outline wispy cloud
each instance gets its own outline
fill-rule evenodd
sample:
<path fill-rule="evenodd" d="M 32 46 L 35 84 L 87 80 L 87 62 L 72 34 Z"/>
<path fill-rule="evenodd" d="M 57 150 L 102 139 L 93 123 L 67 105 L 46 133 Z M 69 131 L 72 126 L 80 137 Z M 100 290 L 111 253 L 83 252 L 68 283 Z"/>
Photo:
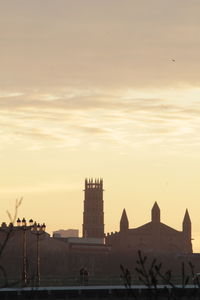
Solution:
<path fill-rule="evenodd" d="M 0 92 L 0 108 L 1 118 L 0 122 L 1 134 L 1 139 L 5 140 L 4 136 L 10 137 L 10 142 L 13 140 L 26 140 L 33 144 L 35 148 L 37 143 L 45 147 L 50 143 L 55 147 L 67 146 L 72 147 L 83 144 L 85 140 L 92 144 L 93 136 L 97 136 L 102 142 L 113 145 L 137 145 L 156 143 L 161 144 L 175 142 L 189 144 L 194 141 L 199 143 L 198 134 L 200 109 L 200 105 L 192 99 L 187 100 L 190 94 L 188 90 L 184 99 L 181 98 L 182 94 L 177 96 L 177 101 L 171 100 L 168 93 L 162 92 L 162 96 L 158 93 L 154 93 L 154 97 L 150 94 L 137 91 L 133 91 L 127 97 L 127 91 L 119 90 L 81 90 L 69 88 L 67 91 L 62 89 L 49 92 L 27 91 L 22 93 L 16 92 Z"/>

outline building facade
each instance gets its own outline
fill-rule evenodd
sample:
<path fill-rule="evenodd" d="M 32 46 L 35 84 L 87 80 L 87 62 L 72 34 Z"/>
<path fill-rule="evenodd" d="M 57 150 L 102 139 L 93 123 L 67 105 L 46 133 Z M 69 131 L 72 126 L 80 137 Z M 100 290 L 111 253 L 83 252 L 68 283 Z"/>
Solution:
<path fill-rule="evenodd" d="M 176 230 L 161 222 L 160 215 L 160 209 L 156 201 L 151 211 L 151 221 L 137 228 L 129 228 L 129 224 L 127 214 L 124 208 L 120 222 L 120 228 L 119 232 L 107 234 L 105 238 L 106 244 L 111 246 L 114 251 L 136 251 L 141 250 L 147 252 L 167 253 L 165 254 L 174 253 L 183 253 L 188 254 L 192 253 L 191 232 L 191 221 L 189 215 L 188 210 L 186 210 L 182 225 L 182 231 Z"/>

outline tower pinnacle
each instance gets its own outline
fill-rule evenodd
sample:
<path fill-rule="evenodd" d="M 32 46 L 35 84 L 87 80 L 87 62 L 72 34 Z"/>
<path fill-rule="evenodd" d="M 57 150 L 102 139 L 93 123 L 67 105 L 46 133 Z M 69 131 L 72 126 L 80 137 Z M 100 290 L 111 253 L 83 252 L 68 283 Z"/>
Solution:
<path fill-rule="evenodd" d="M 192 228 L 190 217 L 187 209 L 186 209 L 182 225 L 182 230 L 185 242 L 185 246 L 183 250 L 186 253 L 191 253 L 192 251 L 192 245 L 191 241 L 192 233 L 191 226 Z"/>
<path fill-rule="evenodd" d="M 127 216 L 126 211 L 124 208 L 123 210 L 120 222 L 120 232 L 124 232 L 128 230 L 129 228 L 129 222 Z"/>
<path fill-rule="evenodd" d="M 152 208 L 151 214 L 152 218 L 152 222 L 157 223 L 161 222 L 160 221 L 160 209 L 157 203 L 158 202 L 155 202 Z"/>
<path fill-rule="evenodd" d="M 188 209 L 186 209 L 183 221 L 183 231 L 186 233 L 191 234 L 191 222 L 189 214 Z"/>

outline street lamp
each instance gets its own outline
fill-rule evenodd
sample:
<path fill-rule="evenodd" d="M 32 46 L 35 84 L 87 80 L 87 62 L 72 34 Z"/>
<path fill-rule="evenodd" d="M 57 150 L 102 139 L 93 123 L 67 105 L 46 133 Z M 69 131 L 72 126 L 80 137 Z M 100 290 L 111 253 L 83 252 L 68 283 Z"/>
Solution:
<path fill-rule="evenodd" d="M 40 284 L 40 253 L 39 240 L 40 236 L 44 234 L 45 232 L 46 226 L 44 222 L 42 225 L 38 223 L 37 225 L 35 222 L 31 229 L 31 232 L 36 235 L 36 255 L 37 259 L 36 272 L 36 285 L 39 286 Z"/>
<path fill-rule="evenodd" d="M 3 242 L 0 248 L 0 254 L 1 254 L 4 248 L 13 229 L 17 230 L 22 231 L 22 282 L 23 286 L 26 286 L 28 277 L 27 270 L 27 231 L 29 231 L 34 234 L 36 235 L 36 254 L 37 258 L 36 273 L 36 281 L 39 286 L 40 280 L 40 258 L 39 239 L 40 235 L 44 234 L 45 233 L 46 225 L 43 223 L 41 226 L 38 222 L 38 224 L 31 219 L 30 219 L 28 225 L 26 220 L 24 217 L 21 221 L 19 217 L 16 222 L 18 226 L 14 227 L 12 222 L 7 227 L 6 223 L 2 223 L 0 230 L 6 234 L 6 237 Z"/>
<path fill-rule="evenodd" d="M 29 222 L 29 224 L 28 226 L 26 220 L 24 217 L 21 221 L 18 217 L 17 222 L 17 228 L 18 230 L 22 230 L 23 235 L 22 240 L 23 249 L 22 266 L 22 282 L 25 287 L 27 284 L 27 237 L 26 232 L 31 229 L 32 229 L 33 225 L 33 221 L 32 218 Z"/>

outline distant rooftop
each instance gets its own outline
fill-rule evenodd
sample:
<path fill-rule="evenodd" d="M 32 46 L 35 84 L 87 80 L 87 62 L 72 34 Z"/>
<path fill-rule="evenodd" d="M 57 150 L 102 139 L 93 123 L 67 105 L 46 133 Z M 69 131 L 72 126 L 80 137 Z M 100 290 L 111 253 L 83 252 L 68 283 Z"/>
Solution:
<path fill-rule="evenodd" d="M 78 237 L 79 235 L 79 230 L 77 229 L 61 229 L 53 232 L 53 237 L 64 238 L 74 237 Z"/>

